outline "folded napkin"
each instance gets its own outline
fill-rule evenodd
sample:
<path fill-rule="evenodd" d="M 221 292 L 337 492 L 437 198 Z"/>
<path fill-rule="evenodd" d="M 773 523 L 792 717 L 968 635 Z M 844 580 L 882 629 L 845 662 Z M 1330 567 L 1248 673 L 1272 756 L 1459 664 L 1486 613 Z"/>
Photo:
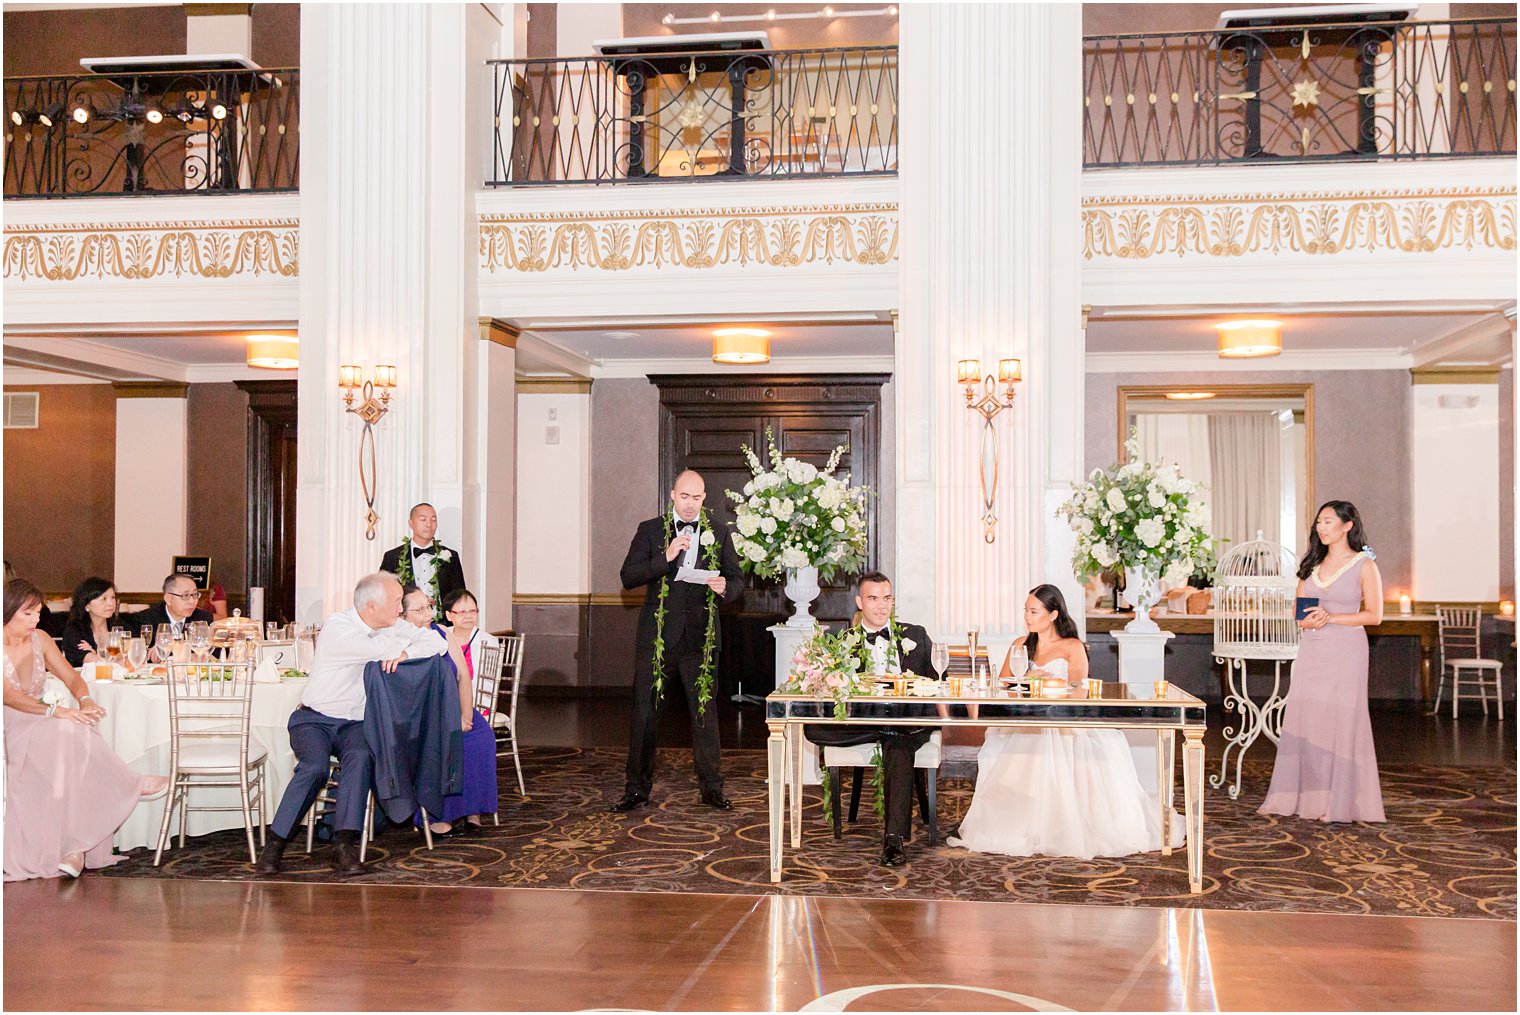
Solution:
<path fill-rule="evenodd" d="M 279 672 L 270 656 L 265 656 L 258 664 L 253 673 L 252 679 L 254 683 L 279 683 L 281 678 Z"/>

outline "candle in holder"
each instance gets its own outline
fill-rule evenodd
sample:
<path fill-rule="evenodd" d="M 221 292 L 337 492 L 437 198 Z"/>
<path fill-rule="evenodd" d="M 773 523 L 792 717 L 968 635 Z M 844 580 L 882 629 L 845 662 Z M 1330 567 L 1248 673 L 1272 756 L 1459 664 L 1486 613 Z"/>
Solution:
<path fill-rule="evenodd" d="M 1410 595 L 1406 594 L 1400 594 L 1399 601 L 1400 613 L 1404 615 L 1410 615 L 1412 612 L 1412 601 Z"/>
<path fill-rule="evenodd" d="M 1515 615 L 1515 602 L 1511 600 L 1505 600 L 1500 603 L 1500 615 L 1512 619 Z"/>

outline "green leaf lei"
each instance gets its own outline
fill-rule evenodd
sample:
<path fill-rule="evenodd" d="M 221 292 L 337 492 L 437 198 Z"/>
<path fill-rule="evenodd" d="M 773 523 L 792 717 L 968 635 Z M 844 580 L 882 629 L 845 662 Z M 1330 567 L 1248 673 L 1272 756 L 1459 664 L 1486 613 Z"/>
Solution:
<path fill-rule="evenodd" d="M 706 627 L 702 651 L 702 660 L 697 682 L 699 723 L 705 717 L 705 707 L 711 698 L 715 675 L 715 656 L 718 622 L 718 594 L 709 586 L 706 596 Z M 661 578 L 657 598 L 653 667 L 653 691 L 656 705 L 662 700 L 664 675 L 664 631 L 670 582 L 668 574 Z M 705 507 L 699 511 L 699 540 L 703 532 L 712 533 L 712 541 L 698 552 L 710 570 L 720 570 L 721 547 L 718 535 L 712 528 L 709 513 Z M 664 518 L 663 532 L 666 547 L 675 539 L 672 513 L 667 512 Z"/>
<path fill-rule="evenodd" d="M 874 745 L 871 761 L 872 771 L 869 782 L 872 792 L 872 809 L 880 821 L 885 825 L 884 779 L 884 762 L 879 743 Z M 826 819 L 832 820 L 832 804 L 835 788 L 832 784 L 829 768 L 821 764 L 822 756 L 820 751 L 820 787 L 822 802 L 822 811 Z"/>
<path fill-rule="evenodd" d="M 416 584 L 412 563 L 412 542 L 409 535 L 403 538 L 400 565 L 397 574 L 398 580 L 403 587 Z M 439 579 L 441 567 L 437 555 L 438 543 L 435 537 L 434 544 L 435 549 L 433 572 L 427 590 L 435 611 L 434 620 L 443 620 Z"/>

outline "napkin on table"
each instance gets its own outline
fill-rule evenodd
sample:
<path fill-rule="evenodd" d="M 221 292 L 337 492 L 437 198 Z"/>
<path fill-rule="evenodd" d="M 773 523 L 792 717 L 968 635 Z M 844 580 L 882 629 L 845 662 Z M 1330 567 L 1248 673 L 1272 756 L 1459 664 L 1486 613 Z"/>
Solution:
<path fill-rule="evenodd" d="M 279 683 L 281 678 L 278 670 L 271 657 L 266 656 L 257 664 L 252 677 L 254 683 Z"/>

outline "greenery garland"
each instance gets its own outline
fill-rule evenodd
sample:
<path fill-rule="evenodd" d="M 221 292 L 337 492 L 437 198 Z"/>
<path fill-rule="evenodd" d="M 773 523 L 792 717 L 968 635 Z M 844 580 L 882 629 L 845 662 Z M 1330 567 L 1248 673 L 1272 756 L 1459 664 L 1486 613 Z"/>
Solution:
<path fill-rule="evenodd" d="M 428 593 L 435 612 L 434 619 L 440 622 L 443 618 L 441 600 L 440 579 L 441 564 L 450 558 L 439 555 L 448 552 L 434 539 L 434 565 L 432 575 L 427 587 Z M 410 535 L 403 537 L 400 564 L 397 575 L 399 582 L 404 587 L 416 584 L 412 561 L 412 542 Z"/>
<path fill-rule="evenodd" d="M 880 821 L 885 824 L 884 782 L 885 778 L 884 765 L 880 743 L 873 745 L 871 762 L 872 772 L 869 782 L 872 792 L 872 809 Z M 832 822 L 832 804 L 834 792 L 829 768 L 821 764 L 823 756 L 820 750 L 820 786 L 822 801 L 822 810 L 826 819 Z"/>
<path fill-rule="evenodd" d="M 702 651 L 702 660 L 697 683 L 699 723 L 705 718 L 705 707 L 711 698 L 715 675 L 715 652 L 717 641 L 718 613 L 718 596 L 715 590 L 708 586 L 706 597 L 706 627 Z M 656 624 L 653 665 L 653 690 L 656 706 L 662 701 L 664 676 L 664 631 L 670 582 L 668 574 L 661 578 L 657 595 Z M 717 534 L 712 528 L 709 513 L 705 507 L 700 509 L 698 518 L 699 530 L 696 537 L 700 542 L 702 534 L 709 534 L 711 538 L 699 552 L 710 570 L 721 570 L 721 549 Z M 667 548 L 675 537 L 675 525 L 672 513 L 666 513 L 664 520 L 663 531 Z"/>

